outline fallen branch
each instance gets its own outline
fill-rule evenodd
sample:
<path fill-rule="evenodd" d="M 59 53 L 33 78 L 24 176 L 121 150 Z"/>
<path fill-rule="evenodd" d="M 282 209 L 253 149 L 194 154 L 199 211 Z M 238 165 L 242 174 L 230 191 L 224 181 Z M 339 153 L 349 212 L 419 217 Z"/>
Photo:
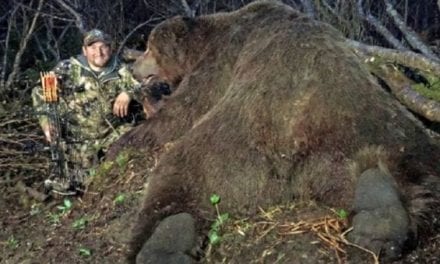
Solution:
<path fill-rule="evenodd" d="M 432 73 L 436 75 L 440 75 L 440 63 L 425 56 L 411 51 L 400 51 L 392 49 L 383 48 L 383 47 L 367 45 L 356 41 L 351 40 L 347 40 L 347 44 L 359 55 L 365 58 L 373 56 L 380 58 L 380 59 L 391 63 L 395 63 L 407 66 L 408 67 L 418 69 L 422 71 Z"/>
<path fill-rule="evenodd" d="M 372 15 L 367 11 L 368 13 L 366 14 L 362 6 L 363 2 L 362 0 L 358 0 L 357 3 L 357 10 L 360 16 L 366 21 L 373 26 L 378 33 L 384 37 L 384 39 L 394 47 L 399 50 L 409 50 L 402 42 L 395 37 L 393 35 L 377 18 Z"/>
<path fill-rule="evenodd" d="M 440 122 L 440 102 L 433 100 L 428 99 L 418 93 L 411 88 L 411 81 L 402 73 L 395 68 L 388 65 L 383 65 L 380 67 L 375 69 L 374 73 L 387 83 L 390 88 L 393 94 L 406 106 L 413 111 L 421 115 L 431 121 L 436 122 Z"/>
<path fill-rule="evenodd" d="M 370 71 L 384 81 L 390 88 L 392 92 L 402 104 L 414 112 L 433 122 L 440 122 L 440 102 L 426 98 L 411 88 L 412 81 L 395 67 L 391 67 L 392 64 L 399 64 L 414 69 L 418 69 L 422 73 L 429 73 L 440 76 L 440 64 L 434 60 L 432 60 L 425 56 L 409 51 L 400 51 L 374 46 L 367 45 L 347 39 L 347 43 L 352 47 L 356 54 L 362 58 L 367 65 Z"/>
<path fill-rule="evenodd" d="M 399 29 L 403 34 L 410 45 L 415 49 L 419 50 L 426 56 L 431 59 L 439 61 L 439 59 L 437 55 L 433 53 L 431 49 L 421 41 L 416 32 L 414 32 L 411 28 L 407 26 L 404 20 L 400 15 L 395 9 L 389 0 L 384 0 L 386 7 L 386 11 L 392 18 L 394 23 Z"/>

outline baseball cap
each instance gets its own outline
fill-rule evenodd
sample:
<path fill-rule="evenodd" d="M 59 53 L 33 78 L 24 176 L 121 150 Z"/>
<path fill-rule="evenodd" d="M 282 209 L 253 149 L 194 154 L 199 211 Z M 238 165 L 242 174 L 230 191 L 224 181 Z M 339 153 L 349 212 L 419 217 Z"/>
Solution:
<path fill-rule="evenodd" d="M 84 34 L 83 44 L 84 46 L 88 46 L 96 42 L 100 41 L 108 45 L 110 45 L 112 41 L 111 36 L 98 29 L 93 29 Z"/>

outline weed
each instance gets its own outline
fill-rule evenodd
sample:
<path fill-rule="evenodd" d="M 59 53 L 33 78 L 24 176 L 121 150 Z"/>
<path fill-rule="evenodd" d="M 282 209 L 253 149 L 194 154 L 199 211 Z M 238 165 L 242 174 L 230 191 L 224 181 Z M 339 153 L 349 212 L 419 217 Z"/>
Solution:
<path fill-rule="evenodd" d="M 341 219 L 343 219 L 341 220 L 347 219 L 348 215 L 348 212 L 347 211 L 343 209 L 338 209 L 340 210 L 335 211 L 336 215 Z"/>
<path fill-rule="evenodd" d="M 49 212 L 47 216 L 49 220 L 49 223 L 53 225 L 57 225 L 60 224 L 60 215 L 57 213 L 55 213 Z"/>
<path fill-rule="evenodd" d="M 11 235 L 8 239 L 7 241 L 7 245 L 10 249 L 14 249 L 18 248 L 19 244 L 19 241 L 13 236 L 15 235 Z"/>
<path fill-rule="evenodd" d="M 126 168 L 128 164 L 129 158 L 129 154 L 126 152 L 121 152 L 116 158 L 116 162 L 118 166 L 119 167 L 121 172 L 125 171 Z"/>
<path fill-rule="evenodd" d="M 67 215 L 71 210 L 73 206 L 72 202 L 68 199 L 67 198 L 63 200 L 63 204 L 58 206 L 57 205 L 58 213 L 54 213 L 50 212 L 47 214 L 48 219 L 49 217 L 49 221 L 52 225 L 56 225 L 60 224 L 60 218 L 63 216 Z"/>
<path fill-rule="evenodd" d="M 216 245 L 217 244 L 221 241 L 220 230 L 223 225 L 229 218 L 229 214 L 225 213 L 221 214 L 219 210 L 218 204 L 220 203 L 221 199 L 219 195 L 215 194 L 211 195 L 210 200 L 211 204 L 215 207 L 217 216 L 214 222 L 211 226 L 211 228 L 208 234 L 210 244 L 212 245 Z"/>
<path fill-rule="evenodd" d="M 65 200 L 64 198 L 63 205 L 57 206 L 58 210 L 60 211 L 60 215 L 64 215 L 68 213 L 69 213 L 72 208 L 73 204 L 72 203 L 69 199 L 66 198 Z"/>
<path fill-rule="evenodd" d="M 91 250 L 85 247 L 80 247 L 79 250 L 79 255 L 85 257 L 90 257 L 92 254 Z"/>
<path fill-rule="evenodd" d="M 118 194 L 113 201 L 114 206 L 115 205 L 119 205 L 125 202 L 126 198 L 127 197 L 123 194 Z"/>
<path fill-rule="evenodd" d="M 111 169 L 113 165 L 113 162 L 111 161 L 106 161 L 102 163 L 99 168 L 99 173 L 96 174 L 106 175 Z"/>
<path fill-rule="evenodd" d="M 90 177 L 95 177 L 97 173 L 96 167 L 95 169 L 94 167 L 89 169 L 89 173 L 88 173 Z"/>
<path fill-rule="evenodd" d="M 86 217 L 82 217 L 77 219 L 72 223 L 72 227 L 77 230 L 81 230 L 85 228 L 88 222 L 87 218 Z"/>

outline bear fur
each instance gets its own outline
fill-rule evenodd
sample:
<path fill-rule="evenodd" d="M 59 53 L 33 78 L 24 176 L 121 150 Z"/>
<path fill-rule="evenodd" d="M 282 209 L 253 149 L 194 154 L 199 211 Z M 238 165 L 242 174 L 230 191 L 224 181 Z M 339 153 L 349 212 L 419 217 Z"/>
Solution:
<path fill-rule="evenodd" d="M 421 126 L 378 83 L 349 48 L 340 32 L 328 25 L 314 20 L 277 1 L 258 1 L 236 11 L 192 18 L 176 17 L 162 22 L 151 32 L 146 53 L 135 63 L 134 72 L 140 80 L 156 74 L 176 88 L 172 95 L 163 99 L 163 107 L 150 119 L 124 136 L 109 153 L 116 153 L 119 146 L 144 147 L 156 152 L 160 149 L 157 163 L 146 184 L 144 203 L 132 230 L 133 234 L 129 259 L 133 261 L 145 242 L 151 237 L 156 226 L 166 217 L 184 212 L 194 216 L 199 232 L 214 214 L 208 199 L 215 192 L 222 197 L 221 210 L 236 216 L 255 214 L 258 207 L 266 207 L 300 198 L 312 199 L 339 208 L 352 208 L 357 222 L 362 226 L 376 219 L 388 217 L 389 213 L 380 208 L 370 208 L 362 193 L 376 192 L 386 201 L 392 202 L 401 214 L 396 222 L 406 230 L 393 232 L 389 237 L 369 238 L 368 231 L 375 227 L 364 228 L 368 233 L 354 233 L 353 240 L 379 251 L 388 244 L 388 240 L 399 240 L 391 244 L 401 247 L 408 238 L 407 233 L 420 234 L 420 224 L 428 232 L 433 230 L 439 193 L 440 151 L 438 143 L 432 141 Z M 375 184 L 367 184 L 369 179 L 383 179 L 382 187 L 375 189 Z M 363 174 L 366 180 L 358 185 L 358 180 Z M 391 198 L 383 194 L 389 191 L 393 194 Z M 372 239 L 376 241 L 374 245 L 368 244 Z"/>

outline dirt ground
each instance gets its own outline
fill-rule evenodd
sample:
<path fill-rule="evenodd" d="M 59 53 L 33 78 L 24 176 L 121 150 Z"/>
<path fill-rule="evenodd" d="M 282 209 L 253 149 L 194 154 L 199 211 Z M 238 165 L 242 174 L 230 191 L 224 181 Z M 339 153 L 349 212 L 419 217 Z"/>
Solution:
<path fill-rule="evenodd" d="M 0 263 L 123 263 L 124 242 L 129 236 L 128 228 L 130 221 L 134 217 L 138 204 L 141 199 L 143 186 L 148 172 L 144 173 L 136 168 L 145 162 L 144 158 L 138 157 L 128 163 L 124 172 L 116 177 L 120 168 L 113 166 L 99 186 L 92 185 L 82 197 L 68 197 L 72 204 L 71 208 L 64 212 L 58 206 L 65 206 L 64 200 L 59 198 L 43 203 L 35 201 L 11 187 L 3 189 L 0 202 L 1 210 L 0 234 L 1 248 Z M 338 223 L 342 232 L 345 228 L 343 219 L 338 219 L 331 209 L 311 204 L 299 203 L 261 210 L 261 214 L 252 219 L 230 219 L 222 230 L 222 240 L 220 244 L 206 247 L 202 263 L 349 263 L 354 260 L 350 257 L 350 252 L 359 250 L 339 242 L 334 247 L 320 238 L 317 231 L 310 228 L 314 223 L 319 230 L 319 223 L 326 219 L 330 222 Z M 440 263 L 440 234 L 422 248 L 416 250 L 397 263 Z M 373 255 L 364 252 L 359 263 L 374 263 Z M 321 226 L 321 235 L 325 233 L 325 227 Z M 330 230 L 331 234 L 338 235 L 334 230 Z"/>
<path fill-rule="evenodd" d="M 125 243 L 130 235 L 129 228 L 141 200 L 144 186 L 155 160 L 142 152 L 123 154 L 113 162 L 104 162 L 89 180 L 88 190 L 80 197 L 57 197 L 44 202 L 39 202 L 16 188 L 13 180 L 9 182 L 2 176 L 0 204 L 0 263 L 11 264 L 62 263 L 124 263 Z M 339 208 L 328 208 L 311 203 L 298 202 L 271 208 L 262 208 L 260 214 L 252 218 L 238 219 L 232 215 L 222 227 L 220 232 L 221 242 L 217 245 L 204 244 L 200 263 L 375 263 L 372 254 L 345 243 L 340 235 L 349 228 L 344 217 L 339 217 L 335 212 Z M 440 233 L 401 259 L 392 263 L 440 263 Z M 24 182 L 34 190 L 42 190 L 43 176 L 34 175 Z"/>

